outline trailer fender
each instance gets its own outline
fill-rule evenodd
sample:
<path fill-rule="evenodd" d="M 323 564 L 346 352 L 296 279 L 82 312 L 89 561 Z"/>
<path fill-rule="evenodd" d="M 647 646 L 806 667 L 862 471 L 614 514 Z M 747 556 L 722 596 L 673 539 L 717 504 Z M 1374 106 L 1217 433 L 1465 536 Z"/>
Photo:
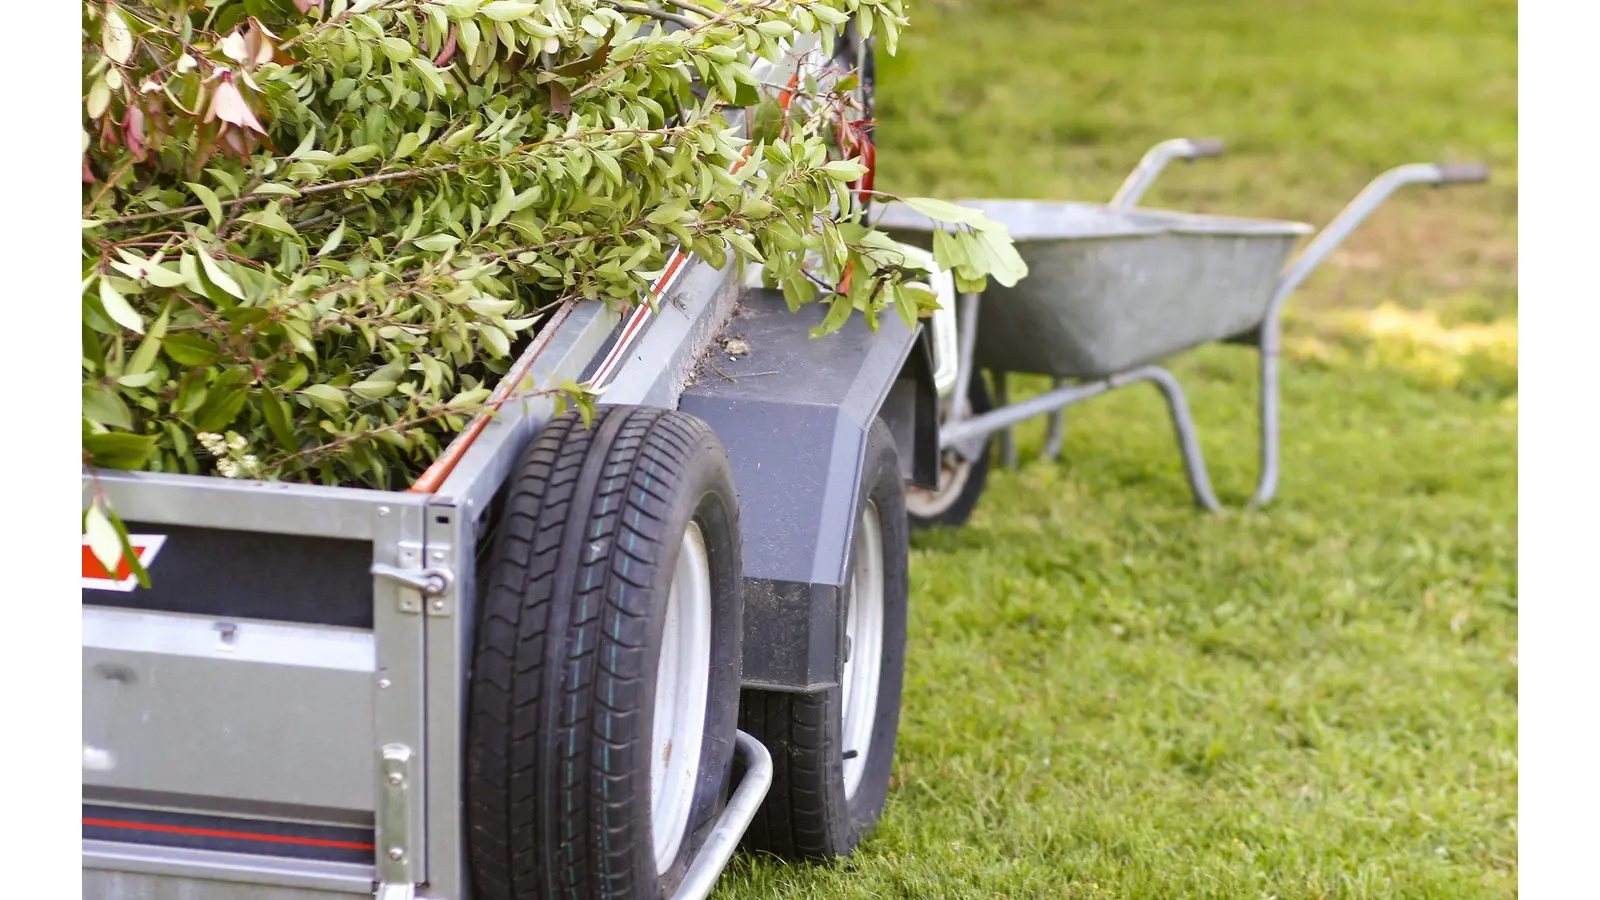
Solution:
<path fill-rule="evenodd" d="M 897 440 L 908 480 L 920 482 L 937 472 L 937 398 L 933 389 L 931 357 L 924 339 L 893 315 L 881 317 L 875 334 L 858 315 L 835 333 L 814 340 L 809 334 L 824 310 L 789 311 L 779 291 L 749 290 L 682 394 L 678 408 L 708 422 L 727 448 L 739 497 L 743 533 L 745 590 L 744 685 L 769 690 L 816 691 L 838 683 L 843 638 L 839 605 L 856 518 L 861 470 L 871 423 L 881 414 Z"/>

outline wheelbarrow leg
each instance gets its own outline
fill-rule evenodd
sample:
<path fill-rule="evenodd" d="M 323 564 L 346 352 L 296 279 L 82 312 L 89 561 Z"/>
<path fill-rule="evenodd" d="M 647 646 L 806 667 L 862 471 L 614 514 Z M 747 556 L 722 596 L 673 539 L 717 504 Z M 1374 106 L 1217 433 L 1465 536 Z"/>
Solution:
<path fill-rule="evenodd" d="M 1006 427 L 997 434 L 998 450 L 1002 466 L 1008 469 L 1017 469 L 1018 461 L 1012 427 Z M 994 388 L 996 408 L 1004 408 L 1010 404 L 1008 384 L 1008 373 L 1000 371 L 990 371 Z"/>
<path fill-rule="evenodd" d="M 1044 458 L 1053 462 L 1059 458 L 1064 443 L 1065 409 L 1052 412 L 1048 418 L 1048 430 L 1046 439 L 1042 452 Z M 1066 379 L 1056 378 L 1054 382 L 1054 388 L 1058 389 L 1066 385 Z"/>
<path fill-rule="evenodd" d="M 1275 338 L 1270 349 L 1264 341 L 1260 351 L 1261 374 L 1260 383 L 1260 476 L 1258 485 L 1250 501 L 1250 507 L 1259 508 L 1270 502 L 1275 495 L 1279 478 L 1280 441 L 1279 418 L 1279 352 Z"/>
<path fill-rule="evenodd" d="M 1166 369 L 1156 366 L 1145 366 L 1111 379 L 1111 386 L 1115 387 L 1138 381 L 1150 381 L 1160 389 L 1167 404 L 1177 437 L 1191 491 L 1197 504 L 1208 511 L 1220 512 L 1222 508 L 1212 488 L 1195 427 L 1184 393 L 1178 380 Z"/>
<path fill-rule="evenodd" d="M 1428 184 L 1439 187 L 1455 184 L 1483 182 L 1488 176 L 1488 170 L 1481 163 L 1459 164 L 1409 164 L 1392 169 L 1377 177 L 1341 210 L 1290 263 L 1281 275 L 1255 340 L 1261 355 L 1260 411 L 1261 417 L 1260 479 L 1250 502 L 1251 507 L 1261 507 L 1272 500 L 1278 486 L 1280 465 L 1279 374 L 1281 355 L 1281 322 L 1283 309 L 1290 295 L 1371 213 L 1399 188 L 1415 184 Z"/>

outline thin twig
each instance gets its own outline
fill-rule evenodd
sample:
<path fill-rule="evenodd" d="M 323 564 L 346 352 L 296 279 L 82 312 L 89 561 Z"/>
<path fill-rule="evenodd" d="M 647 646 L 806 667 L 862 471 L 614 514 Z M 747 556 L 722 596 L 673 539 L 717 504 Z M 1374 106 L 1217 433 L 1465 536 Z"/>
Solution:
<path fill-rule="evenodd" d="M 609 129 L 589 131 L 521 145 L 497 156 L 371 175 L 335 182 L 295 188 L 303 196 L 320 194 L 356 187 L 388 183 L 456 171 L 461 169 L 504 162 L 513 156 L 544 146 L 583 140 L 589 137 L 623 134 L 648 135 L 652 134 L 671 135 L 684 128 L 666 128 L 662 129 Z M 194 204 L 188 206 L 132 214 L 103 221 L 103 225 L 116 225 L 163 217 L 182 216 L 207 210 L 205 204 Z M 228 208 L 251 202 L 272 200 L 275 195 L 247 195 L 221 203 Z"/>
<path fill-rule="evenodd" d="M 688 17 L 644 6 L 617 2 L 610 2 L 613 7 L 624 13 L 655 19 L 680 25 L 687 28 L 693 28 L 700 23 Z"/>
<path fill-rule="evenodd" d="M 715 18 L 717 14 L 706 8 L 684 0 L 662 0 L 667 4 L 686 11 L 691 12 L 704 17 L 708 19 Z"/>

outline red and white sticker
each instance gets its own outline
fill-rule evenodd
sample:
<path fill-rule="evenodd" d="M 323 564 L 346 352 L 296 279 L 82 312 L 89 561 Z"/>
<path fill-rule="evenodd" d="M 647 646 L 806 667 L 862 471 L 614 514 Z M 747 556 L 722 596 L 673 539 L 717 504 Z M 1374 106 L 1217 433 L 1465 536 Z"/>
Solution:
<path fill-rule="evenodd" d="M 131 592 L 138 586 L 138 579 L 126 560 L 119 560 L 116 572 L 111 574 L 96 556 L 90 546 L 88 537 L 84 535 L 82 551 L 83 555 L 82 588 L 88 590 Z M 166 540 L 166 535 L 136 535 L 129 535 L 129 542 L 141 564 L 147 571 Z"/>

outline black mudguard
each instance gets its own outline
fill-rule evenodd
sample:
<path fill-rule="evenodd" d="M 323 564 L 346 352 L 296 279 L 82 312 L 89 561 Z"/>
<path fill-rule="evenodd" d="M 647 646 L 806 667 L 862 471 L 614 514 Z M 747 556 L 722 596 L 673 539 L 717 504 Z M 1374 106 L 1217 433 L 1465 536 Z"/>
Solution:
<path fill-rule="evenodd" d="M 744 683 L 767 690 L 815 691 L 838 682 L 842 643 L 840 591 L 846 580 L 868 429 L 881 414 L 896 439 L 907 481 L 925 485 L 937 478 L 937 406 L 927 342 L 892 314 L 880 318 L 876 334 L 858 314 L 837 332 L 814 340 L 809 333 L 824 312 L 821 307 L 790 313 L 779 291 L 751 290 L 742 299 L 739 308 L 682 395 L 679 408 L 709 423 L 727 448 L 739 493 L 745 570 Z"/>

